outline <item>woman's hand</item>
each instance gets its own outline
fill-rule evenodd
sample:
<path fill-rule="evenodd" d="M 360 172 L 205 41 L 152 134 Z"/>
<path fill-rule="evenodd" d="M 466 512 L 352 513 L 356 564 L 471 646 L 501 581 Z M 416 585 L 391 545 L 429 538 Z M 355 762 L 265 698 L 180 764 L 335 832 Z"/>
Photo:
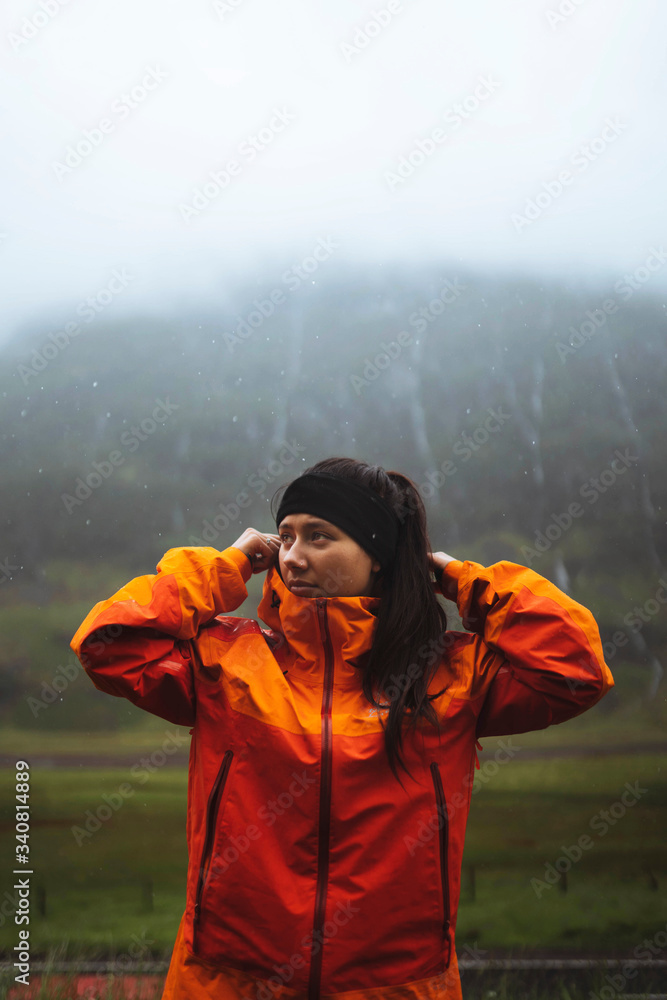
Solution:
<path fill-rule="evenodd" d="M 253 574 L 268 570 L 277 560 L 280 543 L 279 536 L 275 534 L 266 534 L 251 527 L 246 529 L 233 545 L 245 553 L 251 561 Z"/>
<path fill-rule="evenodd" d="M 427 554 L 431 568 L 437 577 L 440 573 L 450 562 L 455 561 L 455 557 L 453 557 L 444 552 L 441 551 Z"/>
<path fill-rule="evenodd" d="M 446 566 L 451 562 L 455 560 L 455 558 L 442 551 L 432 553 L 427 554 L 430 567 L 434 574 L 437 587 L 444 596 L 452 600 L 456 600 L 456 595 L 457 583 L 452 584 L 445 578 L 443 578 L 443 572 Z"/>

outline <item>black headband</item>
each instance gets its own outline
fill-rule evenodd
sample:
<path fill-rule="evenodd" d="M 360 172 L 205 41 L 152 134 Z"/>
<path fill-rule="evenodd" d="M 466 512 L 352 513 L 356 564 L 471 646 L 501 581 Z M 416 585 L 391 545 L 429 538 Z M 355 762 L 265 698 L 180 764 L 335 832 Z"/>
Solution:
<path fill-rule="evenodd" d="M 389 504 L 375 492 L 366 486 L 326 473 L 307 473 L 294 480 L 286 489 L 281 500 L 276 517 L 277 528 L 288 514 L 298 513 L 319 516 L 342 529 L 372 556 L 380 562 L 382 569 L 387 569 L 393 561 L 397 542 L 399 519 Z"/>

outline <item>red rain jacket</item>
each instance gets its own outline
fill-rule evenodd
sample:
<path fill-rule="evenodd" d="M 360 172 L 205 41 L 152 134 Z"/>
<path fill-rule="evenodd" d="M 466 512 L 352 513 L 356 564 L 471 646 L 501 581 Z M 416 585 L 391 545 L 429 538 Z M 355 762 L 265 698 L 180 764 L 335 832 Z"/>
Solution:
<path fill-rule="evenodd" d="M 96 687 L 179 725 L 192 727 L 188 788 L 187 839 L 189 854 L 186 904 L 162 997 L 171 1000 L 271 1000 L 275 997 L 315 1000 L 345 995 L 345 1000 L 459 1000 L 461 993 L 454 941 L 463 846 L 479 737 L 519 733 L 566 721 L 594 705 L 615 682 L 604 659 L 593 615 L 535 572 L 505 561 L 486 568 L 471 561 L 450 563 L 443 576 L 444 593 L 457 603 L 467 633 L 448 631 L 432 649 L 418 650 L 414 662 L 425 667 L 440 662 L 429 691 L 443 693 L 431 703 L 442 721 L 441 733 L 426 723 L 404 741 L 404 758 L 416 781 L 401 772 L 404 789 L 389 770 L 379 712 L 363 696 L 358 665 L 370 647 L 379 597 L 302 598 L 291 594 L 274 568 L 268 571 L 258 612 L 268 630 L 249 619 L 225 616 L 244 601 L 251 565 L 243 551 L 202 547 L 171 549 L 159 563 L 157 575 L 139 577 L 91 611 L 71 642 Z"/>

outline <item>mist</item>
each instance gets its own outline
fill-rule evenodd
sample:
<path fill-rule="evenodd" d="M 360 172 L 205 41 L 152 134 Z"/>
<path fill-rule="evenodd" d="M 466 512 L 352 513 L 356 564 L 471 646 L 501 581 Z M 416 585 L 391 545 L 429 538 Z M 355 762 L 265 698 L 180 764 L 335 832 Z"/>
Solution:
<path fill-rule="evenodd" d="M 568 281 L 614 282 L 643 265 L 665 236 L 665 135 L 659 123 L 665 97 L 664 46 L 667 12 L 656 0 L 560 0 L 446 5 L 433 0 L 319 3 L 231 0 L 188 5 L 172 2 L 10 1 L 2 11 L 4 120 L 0 182 L 6 195 L 1 224 L 3 340 L 36 323 L 46 331 L 124 268 L 132 277 L 112 306 L 117 317 L 145 308 L 160 314 L 190 304 L 216 309 L 242 280 L 270 281 L 311 253 L 320 240 L 336 240 L 338 261 L 366 267 L 427 262 L 500 274 L 561 276 Z M 663 294 L 665 274 L 657 268 L 650 291 Z"/>

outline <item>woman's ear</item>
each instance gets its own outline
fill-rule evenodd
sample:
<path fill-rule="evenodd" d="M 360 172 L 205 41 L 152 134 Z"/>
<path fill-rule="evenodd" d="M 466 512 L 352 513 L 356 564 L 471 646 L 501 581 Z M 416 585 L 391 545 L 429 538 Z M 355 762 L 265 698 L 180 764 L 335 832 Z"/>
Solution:
<path fill-rule="evenodd" d="M 381 569 L 381 565 L 378 561 L 374 561 L 372 565 L 371 571 L 374 573 L 378 573 Z"/>

